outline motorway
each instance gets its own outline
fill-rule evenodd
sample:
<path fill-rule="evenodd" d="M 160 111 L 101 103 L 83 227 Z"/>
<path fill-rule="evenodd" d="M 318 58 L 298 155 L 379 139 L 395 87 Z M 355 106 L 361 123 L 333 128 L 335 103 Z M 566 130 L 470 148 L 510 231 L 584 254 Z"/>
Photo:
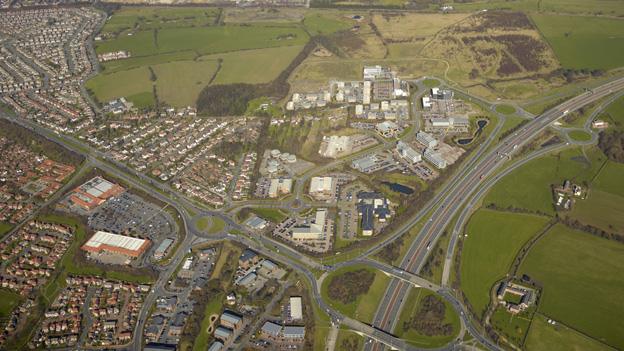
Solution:
<path fill-rule="evenodd" d="M 505 138 L 490 151 L 478 160 L 473 169 L 470 165 L 468 172 L 462 177 L 458 177 L 456 185 L 441 202 L 410 247 L 400 266 L 403 270 L 418 273 L 425 261 L 430 247 L 434 245 L 456 213 L 460 210 L 468 197 L 483 183 L 485 179 L 506 162 L 516 150 L 535 137 L 552 122 L 579 108 L 587 105 L 614 92 L 624 88 L 624 78 L 619 78 L 573 98 L 545 112 L 528 123 L 517 132 Z M 394 279 L 389 286 L 380 304 L 373 323 L 375 327 L 391 332 L 394 330 L 404 300 L 409 289 L 409 285 L 400 280 Z M 366 343 L 365 351 L 382 349 L 379 343 Z M 491 349 L 499 348 L 485 338 L 481 339 L 475 335 L 484 345 Z"/>
<path fill-rule="evenodd" d="M 366 344 L 367 350 L 378 348 L 378 341 L 395 349 L 408 350 L 417 349 L 391 334 L 409 285 L 419 285 L 437 291 L 452 304 L 462 317 L 463 326 L 483 344 L 490 349 L 498 349 L 479 333 L 464 306 L 444 287 L 435 286 L 416 276 L 428 253 L 426 247 L 434 243 L 471 193 L 479 187 L 485 178 L 506 162 L 509 154 L 532 138 L 567 111 L 572 111 L 624 87 L 624 79 L 619 79 L 594 89 L 592 93 L 586 93 L 570 100 L 534 119 L 517 132 L 496 145 L 491 151 L 487 151 L 494 138 L 495 132 L 478 148 L 473 158 L 466 162 L 467 166 L 453 179 L 411 220 L 405 223 L 394 233 L 353 260 L 336 265 L 332 269 L 356 263 L 365 263 L 401 279 L 393 279 L 379 307 L 373 326 L 348 318 L 329 307 L 321 298 L 320 289 L 311 269 L 327 269 L 316 261 L 264 236 L 249 238 L 252 234 L 221 211 L 210 210 L 200 206 L 173 191 L 168 184 L 158 182 L 111 159 L 105 154 L 88 146 L 74 138 L 53 132 L 29 120 L 2 115 L 16 123 L 85 156 L 88 164 L 98 168 L 174 207 L 180 215 L 186 234 L 185 238 L 167 265 L 163 268 L 139 315 L 139 319 L 130 349 L 140 349 L 143 327 L 151 306 L 157 296 L 164 293 L 165 284 L 190 247 L 207 234 L 200 233 L 188 223 L 199 214 L 203 216 L 217 216 L 225 221 L 228 228 L 242 231 L 245 235 L 221 234 L 209 237 L 212 241 L 225 239 L 237 241 L 295 270 L 308 281 L 312 288 L 313 300 L 337 323 L 341 323 L 375 341 Z M 400 267 L 392 268 L 364 258 L 407 231 L 435 207 L 433 215 L 411 245 Z M 442 349 L 452 349 L 456 344 L 452 343 Z"/>

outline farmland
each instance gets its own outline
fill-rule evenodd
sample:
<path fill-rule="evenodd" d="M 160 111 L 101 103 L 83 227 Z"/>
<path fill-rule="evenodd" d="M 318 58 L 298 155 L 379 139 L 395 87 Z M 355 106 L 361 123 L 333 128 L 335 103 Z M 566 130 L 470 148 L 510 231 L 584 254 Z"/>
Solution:
<path fill-rule="evenodd" d="M 241 50 L 306 44 L 308 38 L 307 34 L 300 28 L 295 26 L 233 25 L 226 26 L 212 27 L 171 28 L 155 31 L 142 31 L 133 35 L 99 42 L 96 47 L 96 53 L 102 53 L 123 50 L 130 51 L 133 56 L 143 56 L 185 51 L 195 51 L 200 55 Z"/>
<path fill-rule="evenodd" d="M 215 8 L 206 8 L 199 10 L 192 8 L 150 7 L 124 7 L 114 13 L 104 26 L 102 30 L 103 35 L 114 37 L 143 30 L 158 29 L 185 26 L 191 27 L 198 26 L 209 26 L 214 24 L 219 14 L 219 10 Z"/>
<path fill-rule="evenodd" d="M 620 2 L 607 0 L 594 0 L 590 1 L 582 0 L 552 0 L 548 1 L 530 0 L 519 0 L 515 1 L 501 0 L 484 0 L 468 2 L 457 1 L 453 3 L 454 8 L 459 11 L 475 11 L 484 9 L 497 10 L 495 9 L 508 10 L 534 11 L 562 13 L 587 14 L 598 14 L 618 16 L 624 14 L 624 10 Z"/>
<path fill-rule="evenodd" d="M 459 318 L 448 302 L 444 301 L 434 293 L 425 289 L 411 288 L 408 294 L 404 309 L 402 310 L 394 332 L 398 336 L 417 347 L 430 348 L 439 347 L 445 345 L 455 337 L 459 331 Z M 424 306 L 423 302 L 428 296 L 430 300 L 433 297 L 444 304 L 444 311 L 443 318 L 434 320 L 428 320 L 427 322 L 433 324 L 439 323 L 441 325 L 450 324 L 450 333 L 444 335 L 437 333 L 432 333 L 432 335 L 426 335 L 415 330 L 409 326 L 410 322 L 417 316 L 421 317 L 426 315 L 430 319 L 434 318 L 433 313 L 425 314 L 419 314 L 422 310 Z"/>
<path fill-rule="evenodd" d="M 222 63 L 221 69 L 214 80 L 213 84 L 226 84 L 243 82 L 252 84 L 257 83 L 264 83 L 269 81 L 276 77 L 294 58 L 303 48 L 303 46 L 287 46 L 284 47 L 248 50 L 227 53 L 202 56 L 199 60 L 204 61 L 210 60 L 215 61 L 221 59 Z"/>
<path fill-rule="evenodd" d="M 218 23 L 222 10 L 211 8 L 122 7 L 108 20 L 101 33 L 102 40 L 96 41 L 96 53 L 104 53 L 122 50 L 130 52 L 131 58 L 101 63 L 103 70 L 99 75 L 87 82 L 87 86 L 101 103 L 124 96 L 139 108 L 152 107 L 157 101 L 163 104 L 179 107 L 194 105 L 201 90 L 209 84 L 252 83 L 263 83 L 271 81 L 287 66 L 302 49 L 309 38 L 302 25 L 296 22 L 279 24 L 271 23 Z"/>
<path fill-rule="evenodd" d="M 624 164 L 618 163 L 611 161 L 607 161 L 603 168 L 602 168 L 592 184 L 593 187 L 600 190 L 624 197 L 624 187 L 622 187 L 621 181 L 624 174 Z"/>
<path fill-rule="evenodd" d="M 532 14 L 532 19 L 553 49 L 559 60 L 564 68 L 579 69 L 599 69 L 608 70 L 621 66 L 624 55 L 624 22 L 618 19 L 555 15 Z"/>
<path fill-rule="evenodd" d="M 583 153 L 582 149 L 576 148 L 554 153 L 529 162 L 503 178 L 491 189 L 484 199 L 484 203 L 488 204 L 492 203 L 500 207 L 513 207 L 537 211 L 547 214 L 554 214 L 554 209 L 552 203 L 552 196 L 550 186 L 554 184 L 561 184 L 566 178 L 581 184 L 586 181 L 591 181 L 607 158 L 598 149 L 592 147 Z"/>
<path fill-rule="evenodd" d="M 587 198 L 581 201 L 577 201 L 570 215 L 570 217 L 578 220 L 583 223 L 588 224 L 606 231 L 611 232 L 624 233 L 624 216 L 621 215 L 624 213 L 624 197 L 599 190 L 592 190 Z"/>
<path fill-rule="evenodd" d="M 558 324 L 554 326 L 548 323 L 546 317 L 537 314 L 532 320 L 531 324 L 525 345 L 526 350 L 531 351 L 539 351 L 543 350 L 558 351 L 591 351 L 610 350 L 609 347 L 578 332 L 562 324 Z"/>
<path fill-rule="evenodd" d="M 581 232 L 572 230 L 562 225 L 556 225 L 531 249 L 520 268 L 520 273 L 526 274 L 543 286 L 542 298 L 539 307 L 539 312 L 576 329 L 601 341 L 620 349 L 624 347 L 624 325 L 621 320 L 624 310 L 620 297 L 624 295 L 624 278 L 621 273 L 624 268 L 624 247 L 619 243 L 600 238 Z"/>
<path fill-rule="evenodd" d="M 461 276 L 461 286 L 463 291 L 472 305 L 477 315 L 481 315 L 490 301 L 490 291 L 496 281 L 504 277 L 511 265 L 518 251 L 531 237 L 535 235 L 546 225 L 548 218 L 540 216 L 524 214 L 519 214 L 480 209 L 471 218 L 466 229 L 468 236 L 463 242 L 460 270 Z"/>
<path fill-rule="evenodd" d="M 121 72 L 104 75 L 99 75 L 87 82 L 86 86 L 102 103 L 118 97 L 125 97 L 130 101 L 136 102 L 135 97 L 145 93 L 152 93 L 152 85 L 150 81 L 150 73 L 147 67 L 141 67 Z M 153 95 L 145 102 L 150 106 L 154 103 Z M 146 107 L 144 106 L 136 106 L 139 107 Z"/>

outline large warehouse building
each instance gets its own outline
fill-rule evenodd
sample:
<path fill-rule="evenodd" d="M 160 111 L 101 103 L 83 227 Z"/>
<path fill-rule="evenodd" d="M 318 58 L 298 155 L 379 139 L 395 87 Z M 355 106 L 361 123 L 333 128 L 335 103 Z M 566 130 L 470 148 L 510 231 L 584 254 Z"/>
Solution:
<path fill-rule="evenodd" d="M 87 211 L 92 210 L 110 198 L 118 195 L 125 191 L 124 188 L 116 184 L 112 183 L 101 177 L 97 176 L 83 184 L 74 190 L 70 197 L 71 202 L 76 205 Z"/>
<path fill-rule="evenodd" d="M 92 253 L 106 253 L 117 254 L 134 258 L 138 257 L 147 250 L 150 244 L 150 240 L 131 237 L 107 232 L 102 231 L 98 231 L 82 246 L 82 250 Z"/>

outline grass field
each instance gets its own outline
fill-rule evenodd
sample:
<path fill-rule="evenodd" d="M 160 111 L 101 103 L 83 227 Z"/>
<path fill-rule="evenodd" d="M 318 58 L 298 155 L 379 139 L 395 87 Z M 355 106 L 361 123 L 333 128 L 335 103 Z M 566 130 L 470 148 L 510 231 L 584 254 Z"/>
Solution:
<path fill-rule="evenodd" d="M 352 265 L 331 272 L 324 280 L 321 289 L 322 298 L 329 303 L 329 305 L 346 315 L 366 323 L 372 322 L 377 306 L 383 295 L 390 279 L 388 276 L 381 272 L 364 265 Z M 375 273 L 375 277 L 367 293 L 359 296 L 355 301 L 348 304 L 344 304 L 339 301 L 334 300 L 329 297 L 328 290 L 329 284 L 332 278 L 348 272 L 356 271 L 361 269 L 365 269 Z"/>
<path fill-rule="evenodd" d="M 384 38 L 402 41 L 407 40 L 414 42 L 424 42 L 431 37 L 444 28 L 462 20 L 468 16 L 467 14 L 457 14 L 459 13 L 441 15 L 437 14 L 413 13 L 406 12 L 404 13 L 375 13 L 372 17 L 373 22 L 377 27 Z"/>
<path fill-rule="evenodd" d="M 146 56 L 173 52 L 194 51 L 201 55 L 251 49 L 282 46 L 303 45 L 308 41 L 308 36 L 300 27 L 287 25 L 281 26 L 248 25 L 246 26 L 232 25 L 207 27 L 172 28 L 137 32 L 131 36 L 122 36 L 115 39 L 98 42 L 96 46 L 96 53 L 102 53 L 123 50 L 129 51 L 132 56 Z"/>
<path fill-rule="evenodd" d="M 348 329 L 340 328 L 338 336 L 336 340 L 336 344 L 335 351 L 349 351 L 360 350 L 363 346 L 365 341 L 364 337 Z"/>
<path fill-rule="evenodd" d="M 145 93 L 152 94 L 152 83 L 150 80 L 150 73 L 147 67 L 141 67 L 121 72 L 117 72 L 109 74 L 100 74 L 86 82 L 86 88 L 93 92 L 100 102 L 106 102 L 119 97 L 127 97 L 130 101 L 137 102 L 129 97 Z M 153 104 L 154 100 L 152 95 L 151 104 Z"/>
<path fill-rule="evenodd" d="M 0 237 L 4 236 L 7 233 L 13 228 L 13 225 L 9 223 L 4 222 L 0 222 Z"/>
<path fill-rule="evenodd" d="M 622 244 L 593 236 L 585 233 L 572 230 L 562 225 L 556 225 L 531 249 L 521 267 L 519 272 L 526 274 L 543 285 L 542 297 L 539 306 L 539 312 L 619 349 L 624 348 L 624 323 L 621 323 L 621 318 L 624 314 L 624 306 L 621 299 L 624 294 L 624 248 Z"/>
<path fill-rule="evenodd" d="M 127 59 L 110 61 L 102 63 L 103 71 L 104 74 L 108 74 L 116 72 L 130 70 L 130 69 L 151 66 L 160 64 L 181 61 L 190 61 L 194 60 L 200 56 L 196 53 L 191 51 L 184 51 L 182 52 L 178 52 L 147 56 L 133 57 Z"/>
<path fill-rule="evenodd" d="M 193 346 L 193 351 L 202 351 L 208 349 L 208 342 L 210 338 L 210 334 L 208 334 L 207 329 L 210 325 L 210 316 L 214 314 L 221 314 L 223 307 L 223 300 L 224 294 L 220 294 L 213 297 L 206 305 L 204 312 L 204 317 L 201 323 L 200 332 L 195 339 Z M 218 324 L 218 321 L 215 323 Z"/>
<path fill-rule="evenodd" d="M 284 220 L 288 216 L 278 209 L 266 208 L 253 208 L 252 207 L 251 212 L 255 213 L 258 216 L 266 220 L 270 221 L 274 223 L 278 223 Z"/>
<path fill-rule="evenodd" d="M 563 67 L 577 69 L 612 69 L 624 65 L 624 22 L 618 19 L 589 17 L 555 15 L 533 14 L 532 19 L 553 49 Z"/>
<path fill-rule="evenodd" d="M 421 334 L 412 329 L 404 330 L 404 323 L 408 322 L 411 317 L 416 314 L 421 307 L 421 303 L 422 299 L 429 295 L 435 295 L 435 293 L 425 289 L 415 288 L 411 288 L 409 292 L 403 309 L 400 314 L 394 333 L 397 336 L 405 340 L 409 343 L 417 347 L 428 348 L 440 347 L 445 345 L 456 337 L 460 327 L 459 317 L 448 302 L 442 300 L 446 306 L 445 316 L 443 323 L 450 323 L 453 327 L 453 333 L 448 336 L 429 336 Z"/>
<path fill-rule="evenodd" d="M 20 303 L 22 299 L 20 295 L 11 291 L 4 289 L 0 289 L 0 319 L 8 318 L 14 308 Z"/>
<path fill-rule="evenodd" d="M 351 28 L 355 21 L 346 19 L 345 16 L 331 16 L 325 15 L 318 13 L 313 13 L 315 14 L 306 15 L 302 23 L 311 35 L 317 35 L 321 34 L 326 35 Z"/>
<path fill-rule="evenodd" d="M 248 50 L 219 54 L 208 55 L 200 57 L 200 61 L 223 59 L 222 66 L 213 84 L 223 84 L 238 83 L 242 82 L 251 84 L 268 82 L 272 80 L 287 67 L 304 47 L 300 45 L 282 47 Z"/>
<path fill-rule="evenodd" d="M 598 14 L 619 15 L 624 14 L 624 10 L 619 1 L 603 0 L 551 0 L 547 1 L 531 0 L 517 0 L 513 1 L 503 0 L 481 0 L 468 2 L 458 1 L 453 3 L 455 11 L 475 11 L 485 9 L 498 10 L 519 10 L 532 12 L 535 11 L 583 14 Z"/>
<path fill-rule="evenodd" d="M 127 97 L 139 107 L 152 106 L 154 102 L 152 84 L 156 84 L 159 101 L 176 107 L 193 106 L 200 92 L 210 81 L 216 72 L 218 65 L 218 60 L 222 60 L 221 67 L 216 76 L 213 84 L 248 83 L 263 83 L 271 80 L 281 73 L 301 50 L 303 46 L 286 46 L 273 48 L 247 50 L 201 56 L 195 60 L 176 60 L 188 57 L 184 55 L 168 54 L 138 58 L 126 65 L 108 67 L 105 71 L 87 82 L 87 86 L 96 96 L 102 102 L 121 97 Z M 156 76 L 156 82 L 150 81 L 150 73 L 148 67 L 152 67 Z M 155 59 L 151 61 L 146 58 L 159 58 L 173 61 L 159 64 L 159 60 Z M 135 67 L 143 64 L 149 65 L 123 70 L 128 67 Z M 122 63 L 127 60 L 121 60 L 116 62 Z M 151 66 L 150 62 L 156 63 Z"/>
<path fill-rule="evenodd" d="M 573 130 L 569 132 L 568 131 L 568 136 L 573 140 L 582 142 L 591 140 L 591 135 L 588 133 L 584 131 L 580 130 Z"/>
<path fill-rule="evenodd" d="M 483 209 L 479 209 L 471 218 L 465 230 L 469 237 L 464 239 L 460 265 L 461 279 L 461 287 L 477 314 L 481 316 L 489 302 L 491 289 L 496 281 L 504 277 L 508 271 L 518 251 L 528 240 L 539 232 L 546 224 L 549 218 L 533 215 L 509 213 Z"/>
<path fill-rule="evenodd" d="M 157 78 L 156 82 L 158 97 L 160 101 L 173 106 L 192 106 L 194 105 L 201 90 L 209 83 L 217 68 L 217 62 L 213 61 L 179 61 L 170 63 L 155 65 L 153 68 Z"/>
<path fill-rule="evenodd" d="M 271 81 L 281 73 L 302 49 L 309 39 L 303 25 L 297 21 L 280 23 L 264 22 L 215 25 L 221 9 L 196 7 L 123 7 L 112 15 L 103 30 L 103 40 L 95 42 L 97 53 L 125 50 L 131 52 L 132 58 L 102 63 L 103 70 L 99 75 L 87 82 L 87 86 L 101 103 L 120 97 L 126 97 L 140 108 L 153 107 L 158 96 L 159 102 L 176 107 L 193 106 L 201 90 L 214 78 L 213 84 L 248 83 L 262 83 Z M 317 17 L 322 22 L 316 23 L 313 15 L 309 26 L 329 26 L 323 20 L 338 21 L 332 17 Z M 150 75 L 150 66 L 157 80 Z M 153 85 L 156 86 L 157 95 L 153 93 Z M 219 64 L 221 69 L 215 76 Z"/>
<path fill-rule="evenodd" d="M 440 81 L 436 79 L 430 78 L 423 80 L 423 83 L 426 87 L 431 88 L 432 88 L 436 87 L 440 85 Z"/>
<path fill-rule="evenodd" d="M 216 217 L 216 216 L 211 218 L 211 225 L 209 229 L 207 230 L 209 234 L 214 234 L 220 232 L 225 229 L 226 224 L 224 220 L 219 217 Z"/>
<path fill-rule="evenodd" d="M 608 106 L 598 117 L 598 119 L 602 119 L 610 123 L 609 129 L 616 129 L 620 130 L 624 129 L 624 97 L 620 97 Z"/>
<path fill-rule="evenodd" d="M 527 351 L 593 351 L 612 350 L 611 348 L 574 330 L 559 323 L 553 326 L 547 322 L 547 318 L 537 313 L 532 320 L 528 335 L 524 346 Z"/>
<path fill-rule="evenodd" d="M 208 226 L 211 222 L 211 219 L 208 217 L 202 217 L 196 221 L 196 227 L 201 231 L 205 231 L 207 228 L 208 230 Z"/>
<path fill-rule="evenodd" d="M 115 35 L 124 34 L 131 32 L 144 30 L 177 27 L 206 26 L 213 25 L 218 15 L 218 9 L 214 8 L 203 8 L 177 7 L 123 7 L 114 13 L 102 29 L 102 33 Z"/>
<path fill-rule="evenodd" d="M 600 190 L 624 197 L 624 188 L 621 181 L 624 174 L 624 164 L 613 162 L 615 161 L 607 161 L 607 162 L 593 182 L 592 187 Z"/>
<path fill-rule="evenodd" d="M 569 179 L 580 184 L 593 178 L 606 158 L 598 148 L 587 148 L 585 152 L 589 159 L 585 158 L 582 149 L 574 148 L 551 154 L 529 162 L 504 177 L 489 191 L 484 200 L 486 204 L 493 203 L 501 207 L 509 206 L 543 212 L 549 214 L 555 214 L 552 202 L 551 184 L 561 184 L 565 179 Z"/>
<path fill-rule="evenodd" d="M 590 191 L 589 196 L 584 200 L 576 201 L 570 215 L 573 218 L 577 219 L 583 223 L 597 227 L 608 232 L 624 233 L 624 202 L 624 197 L 595 189 Z"/>
<path fill-rule="evenodd" d="M 235 255 L 239 255 L 243 252 L 239 247 L 234 245 L 227 241 L 225 241 L 221 249 L 221 252 L 217 261 L 215 264 L 214 269 L 211 275 L 211 278 L 218 278 L 221 276 L 221 272 L 226 264 L 228 258 L 230 254 Z"/>
<path fill-rule="evenodd" d="M 512 314 L 507 311 L 505 307 L 499 306 L 492 315 L 490 321 L 494 328 L 504 334 L 507 339 L 512 343 L 516 345 L 521 345 L 529 328 L 531 321 L 531 316 L 535 309 L 533 306 L 532 311 L 524 311 L 518 314 Z"/>
<path fill-rule="evenodd" d="M 505 120 L 503 124 L 503 127 L 501 128 L 500 135 L 502 135 L 509 130 L 513 129 L 514 128 L 524 121 L 526 121 L 526 119 L 521 117 L 511 115 L 505 117 Z"/>
<path fill-rule="evenodd" d="M 505 115 L 509 115 L 513 114 L 516 110 L 513 106 L 505 104 L 500 104 L 496 106 L 496 110 L 497 112 Z"/>

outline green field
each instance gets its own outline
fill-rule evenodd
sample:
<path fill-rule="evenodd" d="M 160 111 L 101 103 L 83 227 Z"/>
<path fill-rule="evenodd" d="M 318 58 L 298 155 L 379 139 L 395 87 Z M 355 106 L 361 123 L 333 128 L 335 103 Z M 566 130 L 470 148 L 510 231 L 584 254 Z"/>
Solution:
<path fill-rule="evenodd" d="M 539 232 L 548 223 L 548 218 L 534 215 L 509 213 L 484 209 L 479 209 L 471 218 L 466 227 L 468 238 L 464 239 L 460 266 L 461 280 L 461 288 L 472 305 L 477 315 L 481 315 L 485 310 L 490 300 L 490 292 L 496 281 L 504 277 L 508 271 L 519 250 L 528 240 Z"/>
<path fill-rule="evenodd" d="M 100 64 L 103 68 L 103 73 L 108 74 L 116 72 L 130 70 L 130 69 L 151 66 L 160 64 L 181 61 L 192 61 L 200 57 L 197 53 L 190 51 L 184 51 L 182 52 L 176 52 L 150 56 L 132 57 L 127 59 L 110 61 L 102 63 Z"/>
<path fill-rule="evenodd" d="M 586 141 L 590 141 L 592 137 L 591 138 L 591 134 L 587 133 L 586 131 L 578 130 L 573 130 L 569 132 L 568 131 L 568 135 L 572 140 L 577 141 L 585 142 Z"/>
<path fill-rule="evenodd" d="M 428 78 L 424 80 L 423 83 L 426 87 L 431 88 L 436 87 L 440 85 L 440 81 L 436 79 L 430 78 Z"/>
<path fill-rule="evenodd" d="M 503 178 L 489 191 L 484 200 L 486 204 L 493 203 L 500 207 L 505 207 L 509 206 L 543 212 L 547 214 L 554 214 L 552 194 L 550 186 L 554 184 L 561 184 L 566 178 L 581 185 L 585 181 L 591 181 L 606 158 L 599 149 L 592 147 L 583 152 L 581 148 L 568 149 L 533 160 L 515 170 Z M 586 154 L 589 159 L 585 159 Z"/>
<path fill-rule="evenodd" d="M 9 223 L 4 222 L 0 222 L 0 237 L 1 237 L 8 233 L 13 227 L 13 225 Z"/>
<path fill-rule="evenodd" d="M 181 61 L 156 65 L 153 68 L 157 78 L 156 84 L 159 101 L 174 106 L 194 106 L 198 96 L 202 89 L 209 83 L 217 68 L 217 63 L 213 61 Z"/>
<path fill-rule="evenodd" d="M 102 63 L 102 72 L 85 84 L 101 103 L 124 96 L 139 108 L 154 107 L 157 98 L 160 103 L 176 107 L 194 106 L 201 90 L 211 82 L 215 84 L 246 83 L 264 83 L 275 79 L 290 63 L 309 40 L 309 36 L 301 23 L 250 23 L 215 25 L 221 9 L 212 8 L 190 7 L 170 8 L 166 7 L 123 7 L 112 15 L 103 29 L 103 39 L 95 42 L 97 53 L 125 50 L 131 52 L 131 58 Z M 342 22 L 332 17 L 311 16 L 309 26 L 336 26 Z"/>
<path fill-rule="evenodd" d="M 321 289 L 321 293 L 324 299 L 331 306 L 342 313 L 350 317 L 366 323 L 372 322 L 378 304 L 381 300 L 385 292 L 390 280 L 388 276 L 381 272 L 373 269 L 365 265 L 353 265 L 330 272 L 324 280 Z M 348 304 L 344 304 L 339 301 L 334 300 L 329 297 L 328 292 L 329 284 L 332 278 L 348 272 L 356 271 L 362 269 L 375 273 L 375 277 L 367 293 L 359 296 L 355 301 Z"/>
<path fill-rule="evenodd" d="M 198 59 L 202 61 L 222 59 L 222 67 L 212 84 L 248 83 L 252 84 L 269 82 L 278 76 L 301 51 L 303 46 L 299 45 L 282 47 L 239 51 L 235 52 L 203 56 Z"/>
<path fill-rule="evenodd" d="M 428 348 L 432 348 L 444 346 L 454 339 L 459 331 L 460 327 L 459 317 L 450 304 L 446 301 L 442 299 L 446 308 L 443 323 L 450 323 L 453 327 L 453 333 L 448 336 L 429 336 L 419 333 L 413 329 L 403 330 L 404 323 L 408 322 L 410 318 L 416 314 L 421 307 L 423 298 L 429 295 L 435 295 L 435 293 L 426 289 L 414 288 L 410 288 L 404 307 L 400 314 L 396 327 L 394 331 L 395 335 L 405 340 L 409 343 L 417 347 Z"/>
<path fill-rule="evenodd" d="M 539 312 L 576 329 L 601 341 L 620 349 L 624 348 L 624 324 L 621 319 L 624 314 L 624 305 L 621 300 L 624 295 L 624 248 L 622 244 L 597 237 L 581 232 L 572 230 L 562 225 L 556 225 L 531 249 L 521 267 L 520 272 L 528 275 L 543 286 Z"/>
<path fill-rule="evenodd" d="M 349 351 L 360 350 L 363 346 L 365 341 L 364 337 L 348 329 L 340 328 L 338 336 L 336 340 L 336 344 L 335 351 Z"/>
<path fill-rule="evenodd" d="M 220 314 L 223 308 L 223 300 L 224 294 L 219 294 L 221 295 L 214 296 L 206 305 L 204 312 L 204 317 L 202 320 L 199 335 L 195 339 L 192 350 L 195 351 L 202 351 L 208 349 L 208 342 L 210 339 L 210 334 L 208 334 L 207 329 L 210 325 L 210 316 L 214 314 Z M 218 325 L 218 320 L 214 323 Z"/>
<path fill-rule="evenodd" d="M 621 67 L 624 63 L 624 21 L 619 19 L 575 16 L 532 14 L 531 17 L 552 48 L 564 68 L 579 69 L 602 69 L 606 70 Z"/>
<path fill-rule="evenodd" d="M 287 217 L 283 212 L 278 209 L 266 208 L 253 208 L 252 207 L 251 212 L 255 213 L 258 216 L 268 221 L 270 221 L 274 223 L 278 223 L 282 221 Z"/>
<path fill-rule="evenodd" d="M 608 232 L 624 233 L 624 197 L 595 189 L 590 191 L 588 197 L 583 200 L 577 200 L 570 214 L 571 217 L 577 219 L 583 223 L 588 224 Z"/>
<path fill-rule="evenodd" d="M 531 315 L 535 308 L 532 308 L 533 311 L 527 311 L 517 314 L 512 314 L 507 311 L 505 307 L 499 306 L 492 315 L 490 321 L 493 327 L 504 334 L 514 345 L 521 345 L 529 328 L 531 321 Z"/>
<path fill-rule="evenodd" d="M 114 13 L 102 29 L 102 33 L 111 35 L 126 34 L 130 32 L 152 29 L 179 27 L 206 26 L 213 25 L 218 15 L 219 10 L 215 8 L 171 7 L 148 7 L 123 7 Z"/>
<path fill-rule="evenodd" d="M 308 36 L 302 29 L 296 26 L 234 25 L 208 27 L 172 28 L 137 32 L 131 36 L 122 36 L 115 39 L 98 42 L 96 48 L 97 54 L 122 50 L 129 51 L 132 56 L 144 56 L 175 52 L 194 51 L 201 55 L 251 49 L 285 46 L 302 45 L 307 42 Z"/>
<path fill-rule="evenodd" d="M 225 229 L 226 224 L 224 220 L 219 217 L 216 217 L 216 216 L 211 218 L 211 225 L 209 229 L 208 228 L 208 233 L 213 234 L 220 232 Z"/>
<path fill-rule="evenodd" d="M 500 133 L 501 137 L 507 131 L 517 127 L 519 125 L 524 121 L 527 121 L 527 119 L 520 117 L 512 115 L 504 117 L 506 118 L 501 129 Z"/>
<path fill-rule="evenodd" d="M 559 323 L 554 326 L 548 323 L 546 317 L 536 314 L 532 320 L 528 335 L 524 347 L 529 351 L 592 351 L 613 350 L 603 344 Z"/>
<path fill-rule="evenodd" d="M 210 81 L 217 72 L 213 84 L 248 83 L 260 83 L 269 82 L 282 72 L 301 50 L 304 46 L 286 46 L 273 48 L 247 50 L 201 56 L 195 60 L 186 60 L 186 55 L 167 54 L 137 58 L 132 62 L 124 65 L 125 60 L 114 61 L 110 63 L 120 62 L 119 66 L 110 66 L 100 74 L 87 82 L 87 86 L 102 103 L 120 97 L 126 97 L 138 107 L 146 107 L 154 104 L 153 90 L 152 85 L 156 84 L 159 102 L 178 107 L 194 106 L 200 92 Z M 151 81 L 148 67 L 152 67 L 156 77 L 156 82 Z M 222 60 L 221 68 L 217 74 L 218 60 Z M 148 64 L 137 68 L 128 68 L 143 64 Z M 159 58 L 163 58 L 163 63 L 159 63 Z"/>
<path fill-rule="evenodd" d="M 21 302 L 22 298 L 20 295 L 12 291 L 5 289 L 0 289 L 0 319 L 8 318 L 14 308 Z"/>
<path fill-rule="evenodd" d="M 617 195 L 624 197 L 624 188 L 622 185 L 622 181 L 624 174 L 624 164 L 613 162 L 615 161 L 607 161 L 607 162 L 598 175 L 592 183 L 592 188 L 597 189 Z"/>
<path fill-rule="evenodd" d="M 510 115 L 514 113 L 515 113 L 516 109 L 513 106 L 505 104 L 501 104 L 496 106 L 496 111 L 499 113 L 506 115 Z"/>
<path fill-rule="evenodd" d="M 624 10 L 620 1 L 606 0 L 541 0 L 516 0 L 512 1 L 506 0 L 479 0 L 470 2 L 460 1 L 453 1 L 454 8 L 458 11 L 475 11 L 485 9 L 490 9 L 532 11 L 586 14 L 597 14 L 620 15 L 624 14 Z"/>
<path fill-rule="evenodd" d="M 202 217 L 196 221 L 196 227 L 201 231 L 205 231 L 207 228 L 208 230 L 208 226 L 211 222 L 211 219 L 208 217 Z"/>
<path fill-rule="evenodd" d="M 598 117 L 598 118 L 606 121 L 610 124 L 609 129 L 617 129 L 621 130 L 624 129 L 624 97 L 620 97 L 608 106 Z"/>
<path fill-rule="evenodd" d="M 119 97 L 125 97 L 136 104 L 138 101 L 131 97 L 147 93 L 152 95 L 148 105 L 154 105 L 154 100 L 152 92 L 152 83 L 150 80 L 150 73 L 146 66 L 112 74 L 100 74 L 86 82 L 86 86 L 97 98 L 101 102 L 106 102 Z M 139 108 L 144 107 L 137 104 Z"/>
<path fill-rule="evenodd" d="M 335 32 L 348 29 L 352 27 L 351 21 L 339 19 L 340 18 L 333 18 L 318 13 L 305 16 L 303 23 L 305 27 L 311 35 L 326 34 L 324 35 L 335 33 Z"/>

